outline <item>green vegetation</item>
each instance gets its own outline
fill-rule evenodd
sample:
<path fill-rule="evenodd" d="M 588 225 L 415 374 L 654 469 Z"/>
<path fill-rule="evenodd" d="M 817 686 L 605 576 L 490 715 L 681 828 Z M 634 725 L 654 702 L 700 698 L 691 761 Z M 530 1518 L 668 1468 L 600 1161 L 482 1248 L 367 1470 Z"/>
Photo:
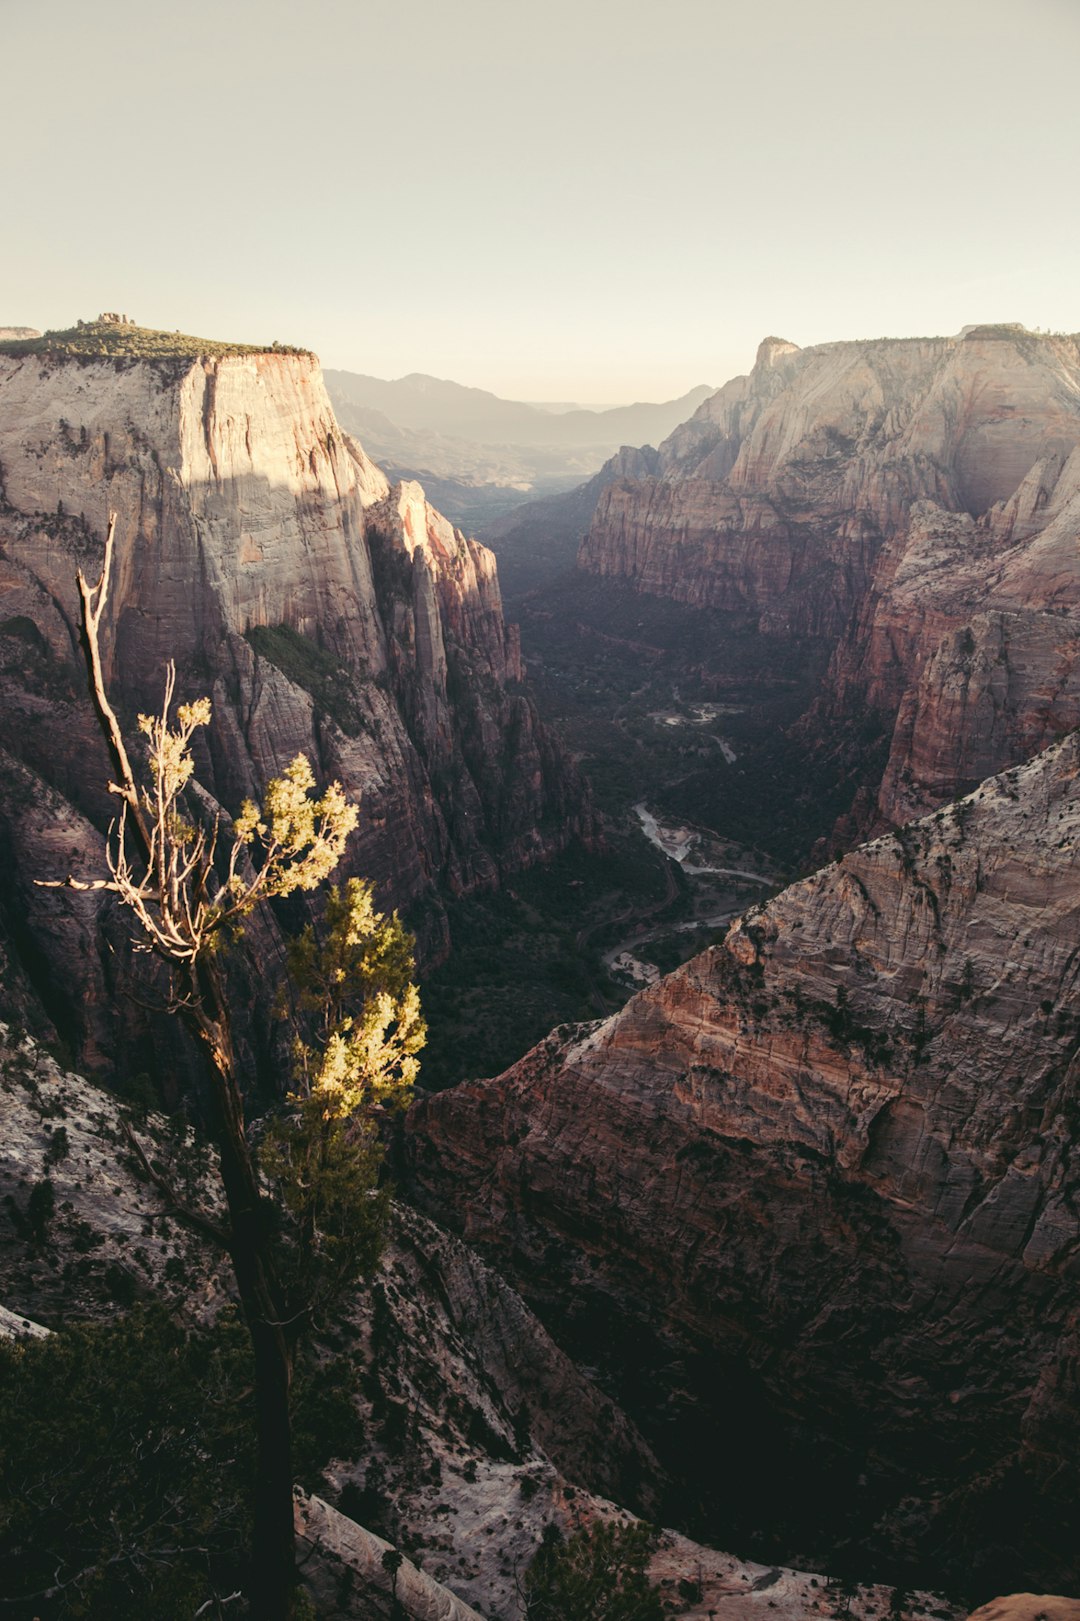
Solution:
<path fill-rule="evenodd" d="M 648 1524 L 598 1524 L 564 1539 L 555 1525 L 546 1526 L 541 1546 L 525 1577 L 526 1621 L 661 1621 L 664 1613 L 660 1592 L 647 1581 L 646 1569 L 656 1534 Z"/>
<path fill-rule="evenodd" d="M 795 874 L 811 861 L 815 847 L 851 807 L 857 788 L 883 770 L 888 742 L 873 714 L 834 735 L 827 750 L 813 750 L 794 725 L 818 692 L 829 649 L 823 641 L 760 634 L 753 615 L 692 608 L 575 573 L 519 601 L 523 650 L 542 715 L 558 729 L 591 778 L 600 810 L 615 819 L 641 798 L 669 819 L 688 820 L 771 857 L 780 870 Z M 720 705 L 723 713 L 703 724 L 695 718 L 695 705 Z M 683 723 L 671 726 L 655 718 L 659 712 L 678 716 Z M 731 762 L 720 738 L 736 756 Z"/>
<path fill-rule="evenodd" d="M 170 1007 L 197 1044 L 214 1101 L 215 1142 L 228 1219 L 224 1227 L 200 1211 L 188 1215 L 202 1231 L 209 1228 L 231 1260 L 253 1352 L 257 1462 L 253 1483 L 253 1526 L 247 1595 L 260 1621 L 291 1621 L 295 1610 L 291 1386 L 299 1344 L 323 1305 L 377 1254 L 379 1210 L 367 1210 L 380 1166 L 372 1115 L 408 1095 L 424 1034 L 415 987 L 408 983 L 410 940 L 372 908 L 368 889 L 359 882 L 332 894 L 324 934 L 302 936 L 292 960 L 298 974 L 295 1091 L 288 1099 L 291 1117 L 270 1134 L 268 1163 L 288 1216 L 269 1220 L 258 1159 L 245 1126 L 245 1094 L 251 1075 L 233 1037 L 234 1011 L 222 957 L 250 915 L 261 903 L 317 889 L 336 867 L 359 815 L 336 782 L 316 799 L 314 773 L 302 755 L 266 786 L 262 806 L 247 800 L 231 825 L 228 850 L 218 850 L 221 825 L 193 818 L 185 796 L 193 773 L 192 738 L 212 717 L 208 698 L 172 708 L 176 669 L 169 665 L 161 714 L 139 716 L 139 730 L 147 741 L 145 767 L 137 775 L 104 685 L 98 631 L 108 592 L 115 522 L 109 523 L 102 574 L 94 587 L 78 572 L 86 666 L 97 716 L 114 768 L 125 813 L 111 831 L 107 879 L 99 881 L 131 915 L 140 945 L 160 959 L 168 979 Z M 186 1206 L 165 1186 L 171 1203 L 183 1215 Z"/>
<path fill-rule="evenodd" d="M 448 961 L 424 976 L 422 989 L 430 1036 L 424 1062 L 424 1086 L 439 1090 L 463 1079 L 498 1074 L 559 1024 L 594 1019 L 623 1005 L 630 991 L 606 974 L 601 953 L 638 915 L 676 913 L 684 903 L 681 890 L 669 891 L 668 864 L 635 827 L 610 828 L 600 849 L 588 849 L 576 842 L 549 864 L 517 875 L 506 889 L 457 901 L 448 908 L 451 947 Z"/>
<path fill-rule="evenodd" d="M 286 624 L 272 626 L 254 626 L 246 633 L 245 638 L 256 654 L 274 665 L 292 682 L 309 693 L 318 708 L 326 714 L 349 736 L 358 736 L 363 727 L 362 713 L 354 688 L 355 677 L 333 656 L 309 638 Z"/>
<path fill-rule="evenodd" d="M 86 362 L 98 360 L 168 362 L 271 353 L 303 355 L 311 351 L 276 343 L 261 346 L 203 339 L 179 333 L 142 328 L 132 323 L 99 320 L 80 324 L 72 328 L 47 332 L 40 337 L 0 341 L 0 354 L 15 357 L 37 355 L 70 358 Z"/>
<path fill-rule="evenodd" d="M 414 942 L 394 915 L 390 920 L 374 909 L 371 886 L 353 877 L 341 888 L 331 886 L 319 935 L 310 924 L 288 948 L 288 964 L 300 1014 L 308 1019 L 308 1040 L 298 1035 L 294 1044 L 296 1090 L 288 1096 L 286 1113 L 272 1123 L 262 1144 L 261 1165 L 288 1216 L 286 1254 L 292 1273 L 286 1289 L 312 1321 L 320 1317 L 358 1277 L 370 1276 L 381 1252 L 390 1203 L 390 1188 L 379 1185 L 383 1151 L 375 1117 L 409 1103 L 426 1032 L 412 975 Z"/>
<path fill-rule="evenodd" d="M 252 1365 L 247 1333 L 235 1316 L 226 1312 L 210 1331 L 184 1327 L 160 1307 L 138 1309 L 110 1324 L 71 1327 L 44 1340 L 0 1345 L 0 1590 L 12 1621 L 57 1621 L 97 1615 L 115 1621 L 185 1621 L 195 1613 L 229 1614 L 214 1603 L 240 1586 L 250 1524 L 247 1486 L 254 1464 Z M 312 1356 L 299 1368 L 294 1384 L 294 1453 L 297 1477 L 309 1490 L 324 1489 L 320 1471 L 341 1449 L 362 1444 L 359 1421 L 348 1391 L 355 1376 L 346 1362 L 319 1363 Z"/>

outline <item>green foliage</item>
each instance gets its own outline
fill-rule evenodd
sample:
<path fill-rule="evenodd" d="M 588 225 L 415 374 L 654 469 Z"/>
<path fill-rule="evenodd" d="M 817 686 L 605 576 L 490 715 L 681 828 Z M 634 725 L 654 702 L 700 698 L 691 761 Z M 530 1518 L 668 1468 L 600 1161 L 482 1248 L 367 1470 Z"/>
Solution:
<path fill-rule="evenodd" d="M 56 1164 L 67 1158 L 70 1152 L 70 1142 L 66 1128 L 62 1125 L 52 1129 L 50 1136 L 50 1141 L 43 1160 L 47 1166 Z"/>
<path fill-rule="evenodd" d="M 601 960 L 604 945 L 624 930 L 627 915 L 663 914 L 666 863 L 635 827 L 608 832 L 601 850 L 575 843 L 551 861 L 515 876 L 512 890 L 473 894 L 447 907 L 451 941 L 449 960 L 425 975 L 422 989 L 431 1036 L 424 1068 L 424 1086 L 437 1090 L 466 1078 L 498 1074 L 558 1025 L 594 1018 L 621 1005 L 629 992 L 610 980 Z"/>
<path fill-rule="evenodd" d="M 55 1194 L 53 1184 L 50 1179 L 46 1178 L 33 1184 L 30 1192 L 27 1209 L 27 1218 L 32 1236 L 36 1243 L 41 1244 L 45 1243 L 55 1209 Z"/>
<path fill-rule="evenodd" d="M 291 1219 L 297 1282 L 316 1313 L 358 1277 L 371 1273 L 379 1254 L 389 1205 L 389 1189 L 378 1186 L 383 1154 L 376 1124 L 383 1111 L 404 1107 L 410 1099 L 426 1032 L 413 979 L 413 942 L 395 913 L 390 919 L 375 910 L 371 886 L 356 878 L 328 891 L 322 934 L 310 926 L 289 947 L 290 976 L 308 1039 L 298 1035 L 295 1045 L 295 1090 L 288 1098 L 290 1112 L 270 1126 L 263 1144 L 261 1163 Z"/>
<path fill-rule="evenodd" d="M 244 1331 L 230 1320 L 211 1336 L 187 1332 L 159 1308 L 138 1312 L 106 1327 L 71 1328 L 42 1341 L 0 1346 L 0 1586 L 17 1621 L 78 1616 L 185 1618 L 235 1574 L 246 1526 L 244 1480 L 251 1467 L 250 1367 Z"/>
<path fill-rule="evenodd" d="M 363 721 L 353 688 L 353 678 L 337 659 L 309 638 L 286 624 L 274 626 L 254 626 L 245 633 L 245 638 L 256 654 L 279 669 L 289 680 L 310 694 L 319 709 L 323 710 L 348 735 L 357 736 L 362 729 Z"/>
<path fill-rule="evenodd" d="M 185 1328 L 157 1306 L 138 1309 L 109 1325 L 68 1328 L 42 1341 L 0 1344 L 0 1588 L 13 1621 L 63 1621 L 77 1617 L 109 1617 L 111 1621 L 188 1621 L 200 1605 L 241 1585 L 250 1529 L 247 1496 L 255 1459 L 251 1352 L 245 1328 L 228 1312 L 209 1331 Z M 345 1363 L 310 1363 L 299 1368 L 294 1386 L 294 1450 L 297 1478 L 312 1490 L 321 1487 L 321 1469 L 336 1450 L 360 1444 L 359 1424 L 350 1394 L 355 1375 Z"/>
<path fill-rule="evenodd" d="M 16 357 L 32 355 L 58 356 L 88 362 L 101 359 L 143 361 L 171 361 L 262 354 L 270 352 L 305 356 L 311 351 L 277 344 L 253 345 L 203 339 L 179 333 L 148 329 L 129 323 L 97 321 L 62 330 L 48 331 L 42 337 L 0 341 L 0 354 Z"/>
<path fill-rule="evenodd" d="M 525 1577 L 526 1621 L 661 1621 L 663 1610 L 660 1594 L 649 1582 L 645 1571 L 656 1536 L 652 1528 L 642 1523 L 620 1524 L 597 1524 L 564 1540 L 555 1525 L 546 1528 L 540 1548 Z"/>
<path fill-rule="evenodd" d="M 263 901 L 317 888 L 335 868 L 359 816 L 338 783 L 332 783 L 320 798 L 314 797 L 315 777 L 307 758 L 298 754 L 281 775 L 267 784 L 262 805 L 246 800 L 234 822 L 226 876 L 221 878 L 216 860 L 220 823 L 209 829 L 186 820 L 183 795 L 195 772 L 191 744 L 195 731 L 211 722 L 211 703 L 206 697 L 177 706 L 174 725 L 170 717 L 176 672 L 170 663 L 161 713 L 138 715 L 139 730 L 147 740 L 148 781 L 139 785 L 125 759 L 122 813 L 114 835 L 115 853 L 110 856 L 110 878 L 100 886 L 115 891 L 134 915 L 148 948 L 173 967 L 190 969 L 200 956 L 215 949 L 226 925 L 233 929 Z M 128 817 L 139 831 L 133 836 Z"/>

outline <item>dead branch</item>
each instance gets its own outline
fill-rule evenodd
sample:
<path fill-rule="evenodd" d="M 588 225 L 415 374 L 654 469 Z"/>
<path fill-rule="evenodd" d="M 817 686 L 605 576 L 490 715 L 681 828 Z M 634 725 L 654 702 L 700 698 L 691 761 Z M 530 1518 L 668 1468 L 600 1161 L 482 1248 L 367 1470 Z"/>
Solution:
<path fill-rule="evenodd" d="M 82 609 L 82 638 L 87 659 L 91 695 L 103 726 L 120 782 L 109 784 L 110 792 L 117 793 L 131 811 L 137 834 L 148 854 L 150 843 L 148 831 L 143 819 L 136 782 L 117 718 L 108 700 L 100 658 L 99 627 L 107 596 L 117 515 L 113 511 L 109 516 L 102 570 L 96 585 L 90 586 L 81 570 L 77 571 L 76 578 Z"/>

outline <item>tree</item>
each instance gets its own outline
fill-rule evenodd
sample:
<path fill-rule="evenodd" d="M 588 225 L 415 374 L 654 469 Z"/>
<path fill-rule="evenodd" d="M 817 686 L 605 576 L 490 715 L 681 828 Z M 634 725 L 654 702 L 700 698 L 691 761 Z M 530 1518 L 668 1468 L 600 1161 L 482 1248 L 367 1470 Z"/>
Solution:
<path fill-rule="evenodd" d="M 192 1616 L 231 1616 L 245 1575 L 245 1546 L 251 1537 L 248 1483 L 255 1459 L 250 1338 L 234 1310 L 225 1311 L 209 1329 L 180 1323 L 161 1305 L 143 1305 L 108 1323 L 68 1327 L 39 1340 L 0 1343 L 0 1613 L 14 1621 L 69 1621 L 95 1615 L 114 1621 L 189 1621 Z M 360 1422 L 351 1398 L 354 1374 L 345 1362 L 328 1365 L 301 1358 L 294 1387 L 295 1465 L 305 1485 L 315 1490 L 328 1459 L 360 1439 Z"/>
<path fill-rule="evenodd" d="M 294 1268 L 267 1206 L 259 1165 L 245 1130 L 243 1077 L 235 1048 L 222 950 L 258 903 L 319 886 L 335 868 L 358 816 L 336 783 L 318 797 L 310 765 L 301 755 L 266 788 L 262 806 L 246 801 L 233 824 L 193 811 L 191 738 L 211 718 L 209 699 L 179 705 L 172 718 L 176 670 L 169 664 L 161 714 L 138 717 L 148 756 L 144 781 L 136 773 L 104 684 L 99 629 L 108 594 L 115 524 L 110 517 L 101 576 L 93 587 L 78 573 L 83 648 L 94 707 L 117 775 L 109 790 L 120 799 L 120 815 L 110 830 L 107 878 L 66 885 L 113 891 L 138 924 L 137 945 L 165 963 L 171 980 L 167 1005 L 195 1036 L 211 1082 L 212 1122 L 228 1216 L 222 1239 L 230 1255 L 253 1352 L 257 1440 L 250 1589 L 251 1611 L 262 1621 L 286 1621 L 292 1610 L 295 1575 L 289 1397 L 297 1342 L 316 1304 L 297 1285 L 312 1261 L 324 1293 L 338 1291 L 375 1254 L 380 1195 L 375 1191 L 379 1155 L 369 1119 L 371 1108 L 407 1095 L 423 1033 L 415 987 L 409 986 L 410 943 L 396 918 L 389 923 L 375 913 L 363 885 L 338 894 L 325 945 L 308 930 L 293 954 L 301 972 L 301 1010 L 321 1028 L 322 1047 L 297 1040 L 298 1083 L 292 1124 L 272 1132 L 266 1161 L 293 1218 L 300 1266 Z M 359 1014 L 348 1000 L 356 993 L 363 999 Z"/>
<path fill-rule="evenodd" d="M 336 1300 L 353 1279 L 370 1271 L 378 1254 L 389 1205 L 389 1188 L 377 1184 L 383 1150 L 377 1128 L 378 1114 L 407 1104 L 419 1066 L 417 1057 L 426 1033 L 413 972 L 413 941 L 395 914 L 388 919 L 376 911 L 370 884 L 352 877 L 343 888 L 332 886 L 327 895 L 321 936 L 311 924 L 288 947 L 288 963 L 299 1010 L 313 1025 L 311 1042 L 298 1035 L 294 1044 L 294 1090 L 288 1097 L 289 1113 L 272 1124 L 264 1139 L 260 1162 L 291 1218 L 294 1289 L 311 1320 Z"/>
<path fill-rule="evenodd" d="M 541 1545 L 525 1576 L 525 1612 L 527 1621 L 661 1621 L 663 1610 L 659 1592 L 647 1581 L 646 1568 L 656 1535 L 649 1525 L 638 1523 L 598 1523 L 565 1539 L 554 1524 L 546 1527 Z"/>

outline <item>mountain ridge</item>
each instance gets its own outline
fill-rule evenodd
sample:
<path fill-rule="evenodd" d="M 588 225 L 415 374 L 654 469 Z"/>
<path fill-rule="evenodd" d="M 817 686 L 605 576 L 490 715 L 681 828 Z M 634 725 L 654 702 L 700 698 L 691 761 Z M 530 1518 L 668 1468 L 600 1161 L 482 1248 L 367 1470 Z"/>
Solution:
<path fill-rule="evenodd" d="M 834 650 L 825 686 L 803 730 L 823 740 L 871 713 L 893 738 L 888 770 L 872 788 L 854 830 L 904 822 L 1035 751 L 1075 723 L 1077 688 L 1069 649 L 1080 630 L 1080 576 L 1070 549 L 1080 441 L 1080 336 L 1033 334 L 1015 323 L 972 327 L 959 337 L 834 343 L 803 350 L 775 338 L 763 341 L 753 372 L 727 384 L 660 446 L 652 472 L 628 476 L 609 463 L 578 558 L 585 570 L 688 605 L 749 613 L 766 635 L 826 637 Z M 969 697 L 942 716 L 946 696 L 962 687 Z M 992 673 L 996 656 L 1011 639 L 1002 675 Z"/>

